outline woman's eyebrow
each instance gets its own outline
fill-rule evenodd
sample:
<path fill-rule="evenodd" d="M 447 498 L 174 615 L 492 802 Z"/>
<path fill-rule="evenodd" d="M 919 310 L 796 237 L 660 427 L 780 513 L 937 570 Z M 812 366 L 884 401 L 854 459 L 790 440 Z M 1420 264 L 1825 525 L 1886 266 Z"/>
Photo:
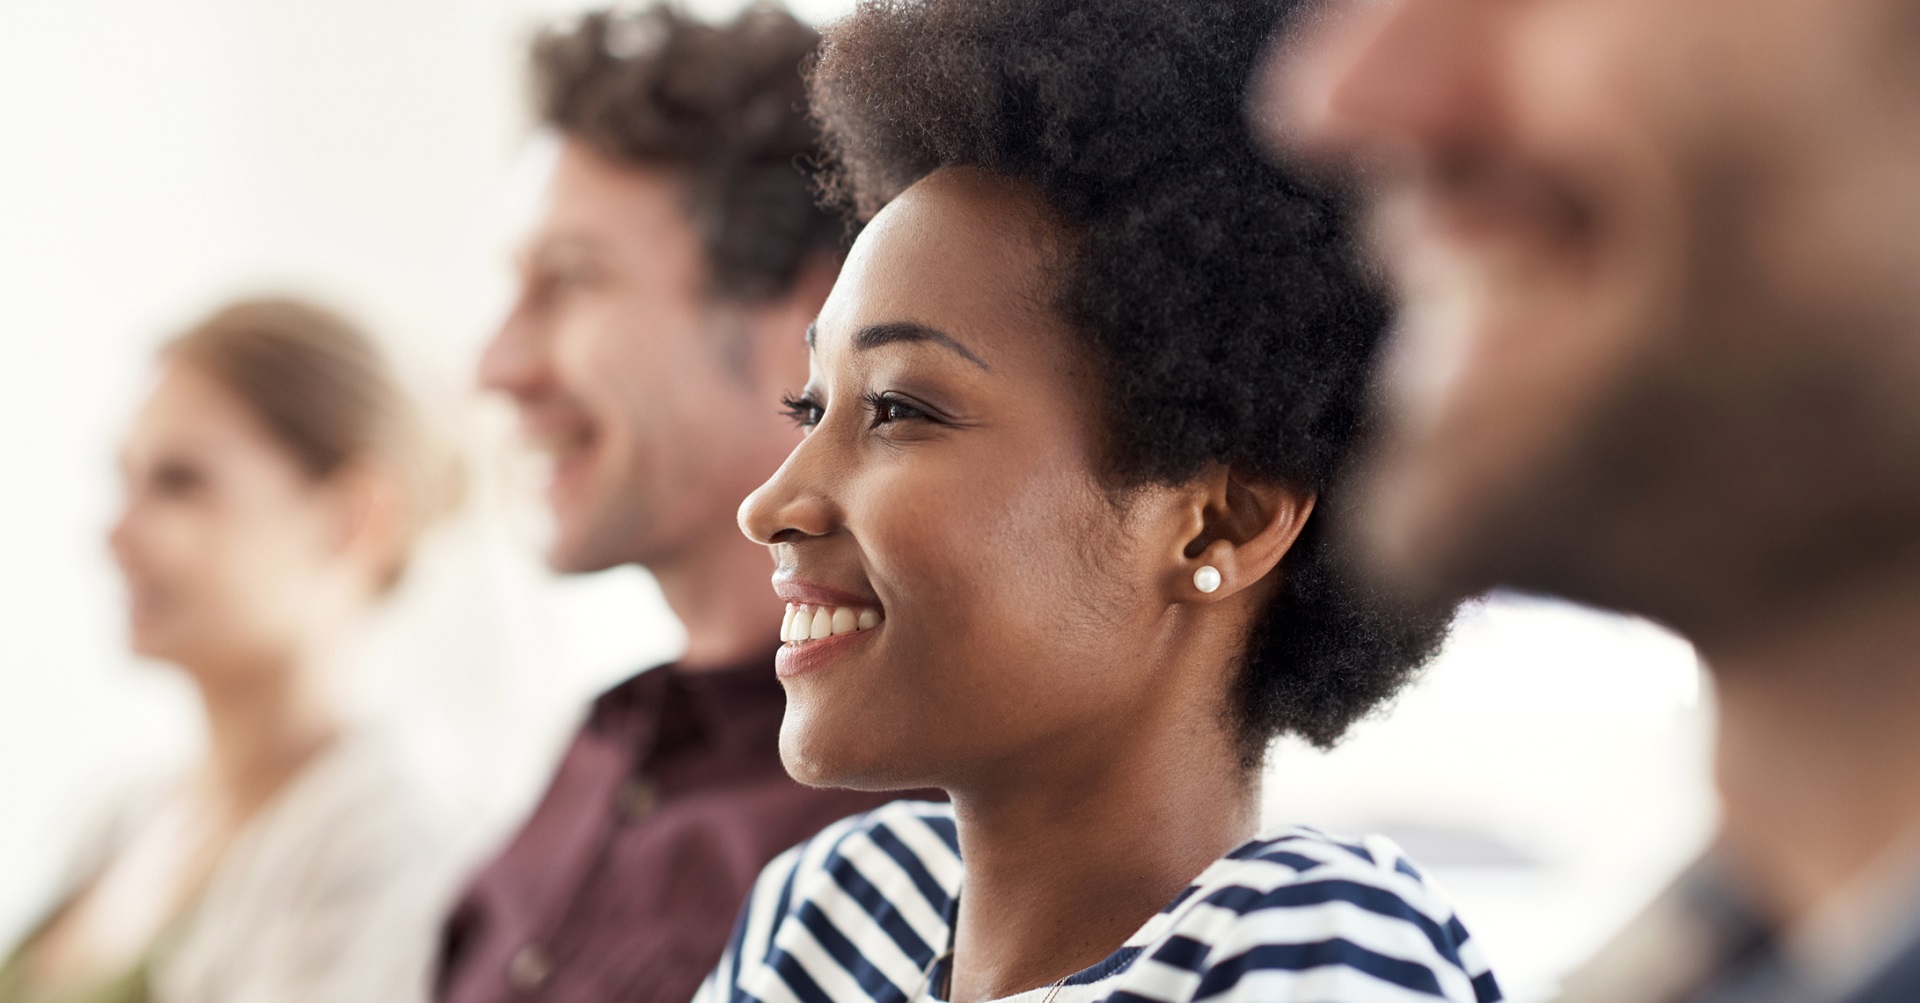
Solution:
<path fill-rule="evenodd" d="M 892 343 L 925 342 L 939 344 L 951 350 L 983 370 L 991 371 L 991 366 L 955 338 L 935 328 L 912 322 L 892 322 L 863 327 L 854 335 L 853 344 L 857 349 L 868 350 Z M 810 325 L 807 332 L 807 343 L 810 348 L 814 346 L 817 327 Z"/>
<path fill-rule="evenodd" d="M 893 343 L 928 342 L 939 344 L 953 351 L 982 369 L 991 372 L 991 367 L 958 340 L 940 330 L 912 322 L 894 322 L 864 327 L 855 334 L 854 344 L 857 349 L 866 350 Z"/>

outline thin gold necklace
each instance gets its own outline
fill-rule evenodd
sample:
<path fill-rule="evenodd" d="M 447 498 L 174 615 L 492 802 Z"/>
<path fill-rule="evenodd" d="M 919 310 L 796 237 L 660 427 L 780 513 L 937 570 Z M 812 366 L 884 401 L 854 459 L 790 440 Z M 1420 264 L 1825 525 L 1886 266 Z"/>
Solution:
<path fill-rule="evenodd" d="M 951 994 L 952 961 L 953 953 L 951 949 L 934 959 L 927 967 L 916 989 L 908 998 L 911 1003 L 920 1003 L 921 999 L 930 994 L 935 970 L 939 968 L 942 962 L 947 962 L 948 966 L 945 972 L 940 994 L 941 998 L 950 998 Z M 1042 998 L 1041 1003 L 1051 1003 L 1074 973 L 1069 973 L 1048 986 L 1048 993 Z"/>

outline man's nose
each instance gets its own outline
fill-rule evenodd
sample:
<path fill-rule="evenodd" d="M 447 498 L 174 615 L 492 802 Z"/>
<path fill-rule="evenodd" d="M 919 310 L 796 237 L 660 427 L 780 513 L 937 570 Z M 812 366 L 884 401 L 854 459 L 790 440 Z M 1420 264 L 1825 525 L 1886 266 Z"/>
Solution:
<path fill-rule="evenodd" d="M 1352 163 L 1421 155 L 1452 144 L 1465 132 L 1480 130 L 1497 108 L 1493 56 L 1497 14 L 1486 0 L 1335 0 L 1276 44 L 1259 98 L 1261 119 L 1281 149 L 1319 162 Z"/>
<path fill-rule="evenodd" d="M 523 393 L 538 381 L 546 363 L 543 352 L 543 341 L 534 330 L 524 308 L 517 305 L 502 321 L 483 351 L 477 367 L 477 382 L 484 389 L 513 394 Z"/>

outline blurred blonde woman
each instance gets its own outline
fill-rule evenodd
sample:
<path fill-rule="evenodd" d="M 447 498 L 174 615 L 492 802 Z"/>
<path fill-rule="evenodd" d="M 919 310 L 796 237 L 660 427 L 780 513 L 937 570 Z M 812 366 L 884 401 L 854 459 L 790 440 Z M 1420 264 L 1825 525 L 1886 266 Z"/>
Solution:
<path fill-rule="evenodd" d="M 40 926 L 0 965 L 0 1003 L 310 1003 L 407 1000 L 423 995 L 437 876 L 445 872 L 445 828 L 408 781 L 387 744 L 350 723 L 339 698 L 342 650 L 356 623 L 395 586 L 432 508 L 422 439 L 414 413 L 370 340 L 325 310 L 293 301 L 252 301 L 225 308 L 164 347 L 158 379 L 126 438 L 122 461 L 126 500 L 110 542 L 127 584 L 131 642 L 138 654 L 176 666 L 192 682 L 206 714 L 206 753 L 183 777 L 118 810 Z"/>

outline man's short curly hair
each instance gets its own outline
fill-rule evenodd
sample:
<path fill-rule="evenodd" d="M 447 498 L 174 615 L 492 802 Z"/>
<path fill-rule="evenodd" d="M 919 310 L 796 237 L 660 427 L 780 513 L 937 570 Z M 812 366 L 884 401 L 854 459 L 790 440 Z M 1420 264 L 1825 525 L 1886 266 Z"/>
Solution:
<path fill-rule="evenodd" d="M 1283 0 L 863 0 L 853 15 L 829 29 L 809 88 L 831 157 L 821 182 L 829 199 L 865 219 L 914 182 L 943 167 L 965 166 L 1033 185 L 1069 232 L 1053 304 L 1081 337 L 1102 378 L 1110 485 L 1181 484 L 1218 462 L 1248 478 L 1318 491 L 1317 512 L 1281 566 L 1282 588 L 1251 636 L 1231 702 L 1245 766 L 1257 765 L 1273 738 L 1292 733 L 1325 748 L 1400 689 L 1439 647 L 1453 611 L 1411 609 L 1355 583 L 1341 569 L 1327 525 L 1343 508 L 1339 477 L 1360 437 L 1376 348 L 1389 322 L 1389 307 L 1359 260 L 1346 201 L 1287 174 L 1260 155 L 1243 106 L 1266 44 L 1298 3 Z"/>
<path fill-rule="evenodd" d="M 819 157 L 817 136 L 807 116 L 801 67 L 818 45 L 818 34 L 773 3 L 755 3 L 726 25 L 703 24 L 666 2 L 636 10 L 612 9 L 594 12 L 538 36 L 532 47 L 532 62 L 538 113 L 545 124 L 619 162 L 680 169 L 689 186 L 688 215 L 705 244 L 716 295 L 748 302 L 776 297 L 789 290 L 810 257 L 841 252 L 845 238 L 844 222 L 817 204 L 805 169 Z"/>

